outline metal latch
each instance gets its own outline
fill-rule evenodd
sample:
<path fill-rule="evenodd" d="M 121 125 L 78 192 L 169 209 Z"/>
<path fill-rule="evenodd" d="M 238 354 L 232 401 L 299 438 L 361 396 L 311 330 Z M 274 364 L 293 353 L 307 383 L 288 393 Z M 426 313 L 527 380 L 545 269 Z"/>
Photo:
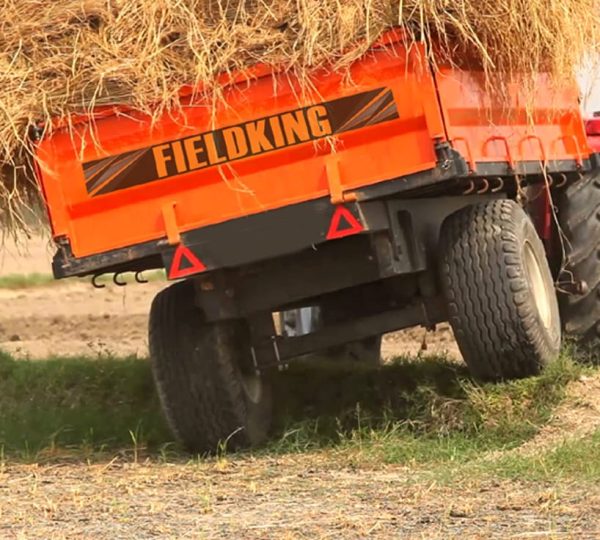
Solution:
<path fill-rule="evenodd" d="M 331 199 L 331 203 L 335 205 L 342 204 L 346 202 L 357 202 L 357 195 L 352 192 L 344 193 L 341 181 L 340 164 L 340 157 L 332 153 L 331 155 L 327 156 L 325 162 L 325 168 Z"/>

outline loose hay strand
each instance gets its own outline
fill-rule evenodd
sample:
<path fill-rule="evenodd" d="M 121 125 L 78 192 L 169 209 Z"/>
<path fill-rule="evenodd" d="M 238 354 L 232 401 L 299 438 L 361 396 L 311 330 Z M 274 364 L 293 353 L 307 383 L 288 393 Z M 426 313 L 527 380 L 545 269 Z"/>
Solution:
<path fill-rule="evenodd" d="M 27 229 L 24 208 L 36 202 L 39 193 L 31 175 L 28 127 L 39 120 L 47 123 L 54 117 L 67 119 L 71 113 L 91 111 L 98 105 L 125 104 L 153 116 L 177 106 L 178 91 L 182 85 L 193 84 L 208 94 L 215 89 L 217 76 L 260 63 L 282 67 L 309 81 L 305 74 L 316 67 L 326 65 L 342 71 L 391 26 L 404 26 L 409 40 L 437 40 L 444 60 L 459 61 L 466 55 L 477 61 L 486 74 L 503 72 L 508 81 L 516 75 L 530 77 L 542 70 L 550 72 L 556 81 L 571 80 L 583 57 L 599 50 L 600 6 L 598 0 L 56 0 L 0 0 L 0 226 L 5 233 Z"/>

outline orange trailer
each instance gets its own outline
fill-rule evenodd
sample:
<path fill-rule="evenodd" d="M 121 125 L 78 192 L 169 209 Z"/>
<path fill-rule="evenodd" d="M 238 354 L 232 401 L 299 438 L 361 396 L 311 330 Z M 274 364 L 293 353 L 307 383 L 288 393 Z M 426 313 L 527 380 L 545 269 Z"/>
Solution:
<path fill-rule="evenodd" d="M 517 82 L 487 81 L 479 70 L 430 64 L 424 43 L 406 48 L 400 32 L 391 32 L 343 74 L 324 69 L 313 74 L 308 86 L 291 74 L 262 66 L 222 79 L 223 95 L 213 103 L 200 88 L 182 88 L 179 108 L 154 118 L 124 107 L 104 108 L 70 120 L 70 130 L 57 124 L 48 137 L 39 129 L 36 150 L 39 181 L 45 195 L 57 251 L 53 268 L 57 278 L 165 268 L 169 279 L 182 280 L 158 295 L 151 313 L 150 344 L 155 376 L 169 421 L 182 440 L 192 448 L 210 448 L 233 433 L 232 444 L 247 445 L 262 440 L 268 427 L 270 400 L 266 372 L 317 349 L 378 359 L 382 333 L 419 324 L 429 327 L 449 319 L 467 363 L 475 375 L 492 380 L 533 374 L 558 354 L 561 331 L 556 287 L 569 294 L 565 314 L 595 286 L 570 258 L 581 234 L 554 212 L 557 198 L 571 209 L 570 192 L 597 181 L 598 154 L 591 147 L 580 112 L 577 86 L 557 85 L 545 74 L 539 74 L 534 97 Z M 272 313 L 316 306 L 321 323 L 309 334 L 292 336 L 276 331 Z M 575 331 L 590 337 L 585 324 Z M 564 210 L 567 222 L 575 211 Z"/>

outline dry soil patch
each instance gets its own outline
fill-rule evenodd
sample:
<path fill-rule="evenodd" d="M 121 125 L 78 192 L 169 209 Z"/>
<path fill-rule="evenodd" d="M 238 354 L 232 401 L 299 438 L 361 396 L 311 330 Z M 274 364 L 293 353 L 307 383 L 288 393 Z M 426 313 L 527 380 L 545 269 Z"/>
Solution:
<path fill-rule="evenodd" d="M 248 459 L 216 464 L 128 464 L 110 463 L 102 465 L 66 464 L 55 466 L 7 466 L 0 475 L 0 535 L 5 538 L 49 538 L 138 539 L 144 538 L 355 539 L 425 538 L 429 539 L 476 538 L 566 538 L 591 539 L 600 536 L 600 492 L 597 487 L 567 486 L 561 488 L 521 483 L 473 482 L 452 486 L 437 485 L 424 473 L 397 466 L 382 466 L 375 470 L 340 466 L 322 456 L 306 455 L 298 458 Z"/>

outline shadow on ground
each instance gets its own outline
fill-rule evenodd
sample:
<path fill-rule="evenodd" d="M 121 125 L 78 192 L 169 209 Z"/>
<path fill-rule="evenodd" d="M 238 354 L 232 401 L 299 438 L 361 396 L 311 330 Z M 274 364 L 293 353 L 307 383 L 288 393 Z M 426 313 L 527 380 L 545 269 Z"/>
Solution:
<path fill-rule="evenodd" d="M 163 419 L 147 360 L 134 358 L 54 358 L 43 361 L 17 361 L 5 354 L 0 356 L 0 443 L 5 453 L 20 452 L 35 453 L 49 446 L 118 449 L 140 444 L 151 449 L 157 449 L 173 441 Z M 320 363 L 299 365 L 277 374 L 274 381 L 275 437 L 297 423 L 319 419 L 321 427 L 317 434 L 329 438 L 342 429 L 351 429 L 361 417 L 375 422 L 393 419 L 416 420 L 423 417 L 423 408 L 432 404 L 426 396 L 465 397 L 460 381 L 468 376 L 465 369 L 442 358 L 400 361 L 377 370 L 356 365 L 347 367 Z"/>
<path fill-rule="evenodd" d="M 376 429 L 392 422 L 423 423 L 430 416 L 431 408 L 435 401 L 461 400 L 466 398 L 464 383 L 469 380 L 468 372 L 463 366 L 442 357 L 399 359 L 392 363 L 378 369 L 360 366 L 343 366 L 327 363 L 297 365 L 278 375 L 274 395 L 277 412 L 275 420 L 276 427 L 280 432 L 298 423 L 319 421 L 314 431 L 328 440 L 363 426 L 367 426 Z"/>
<path fill-rule="evenodd" d="M 384 367 L 346 366 L 318 363 L 297 365 L 275 375 L 274 394 L 274 433 L 266 451 L 289 451 L 339 445 L 358 435 L 376 436 L 402 432 L 412 438 L 492 435 L 497 445 L 526 438 L 549 416 L 553 405 L 560 400 L 562 389 L 578 372 L 568 360 L 541 377 L 514 383 L 480 386 L 471 381 L 465 368 L 444 358 L 400 359 Z M 53 358 L 42 361 L 16 360 L 0 352 L 0 448 L 5 455 L 28 458 L 37 457 L 40 453 L 59 449 L 85 453 L 130 451 L 139 448 L 154 454 L 177 448 L 163 418 L 147 360 L 134 358 Z"/>

